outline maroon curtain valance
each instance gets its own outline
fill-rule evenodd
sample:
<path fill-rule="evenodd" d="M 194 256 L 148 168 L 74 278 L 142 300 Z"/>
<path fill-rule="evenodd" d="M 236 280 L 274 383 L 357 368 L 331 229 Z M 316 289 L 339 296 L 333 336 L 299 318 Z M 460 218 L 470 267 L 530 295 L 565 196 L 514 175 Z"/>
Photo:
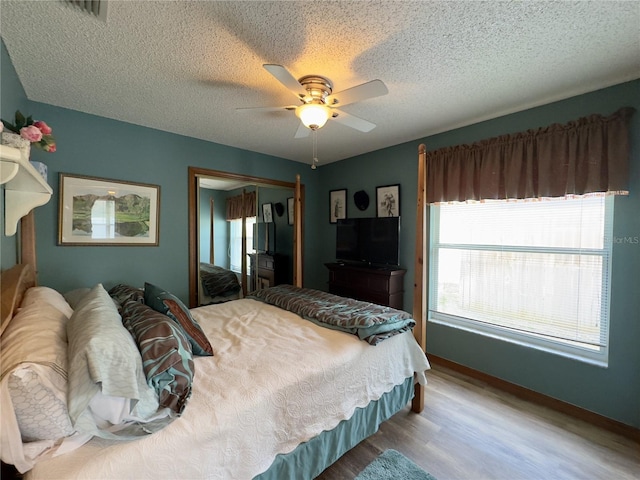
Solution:
<path fill-rule="evenodd" d="M 553 197 L 599 192 L 628 193 L 629 123 L 635 109 L 626 106 L 610 116 L 593 115 L 570 122 L 564 125 L 556 124 L 547 127 L 515 134 L 502 136 L 467 145 L 443 148 L 429 153 L 426 166 L 426 203 L 491 199 L 515 199 Z"/>
<path fill-rule="evenodd" d="M 257 216 L 257 211 L 256 192 L 252 191 L 244 194 L 231 197 L 226 200 L 226 217 L 227 221 L 238 219 L 243 217 L 243 208 L 245 217 L 253 217 Z"/>

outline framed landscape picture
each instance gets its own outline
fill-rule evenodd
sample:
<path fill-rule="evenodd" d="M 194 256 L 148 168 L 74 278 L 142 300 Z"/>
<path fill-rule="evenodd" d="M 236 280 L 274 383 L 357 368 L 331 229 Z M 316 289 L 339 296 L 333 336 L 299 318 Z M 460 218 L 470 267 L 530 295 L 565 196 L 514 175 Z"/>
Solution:
<path fill-rule="evenodd" d="M 337 223 L 337 219 L 343 219 L 347 218 L 347 204 L 346 200 L 347 196 L 347 189 L 342 189 L 340 190 L 334 190 L 330 191 L 330 223 Z"/>
<path fill-rule="evenodd" d="M 156 185 L 133 183 L 124 181 L 72 175 L 61 173 L 60 178 L 58 241 L 59 245 L 96 245 L 155 246 L 159 245 L 159 215 L 160 187 Z"/>

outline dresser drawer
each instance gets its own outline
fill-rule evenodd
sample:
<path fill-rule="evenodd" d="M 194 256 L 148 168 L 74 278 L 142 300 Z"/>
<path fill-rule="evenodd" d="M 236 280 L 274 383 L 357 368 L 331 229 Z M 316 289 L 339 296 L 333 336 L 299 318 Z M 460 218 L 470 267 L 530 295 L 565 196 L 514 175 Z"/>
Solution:
<path fill-rule="evenodd" d="M 326 265 L 329 270 L 329 292 L 338 295 L 348 297 L 401 309 L 403 305 L 403 281 L 405 270 L 401 269 L 385 269 L 361 267 L 333 263 Z"/>
<path fill-rule="evenodd" d="M 272 257 L 270 256 L 258 256 L 258 264 L 259 268 L 271 269 L 272 271 L 274 268 L 274 261 Z"/>

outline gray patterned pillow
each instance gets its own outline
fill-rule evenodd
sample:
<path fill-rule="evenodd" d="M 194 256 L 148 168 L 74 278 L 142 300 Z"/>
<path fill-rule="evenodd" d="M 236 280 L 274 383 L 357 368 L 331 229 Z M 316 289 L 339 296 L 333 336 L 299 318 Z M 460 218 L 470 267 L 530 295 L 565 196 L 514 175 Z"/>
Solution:
<path fill-rule="evenodd" d="M 13 372 L 8 379 L 8 385 L 15 413 L 20 429 L 23 442 L 31 442 L 39 440 L 56 440 L 75 433 L 69 418 L 66 402 L 56 396 L 51 388 L 47 388 L 43 383 L 41 377 L 30 368 L 25 368 Z"/>
<path fill-rule="evenodd" d="M 191 393 L 191 386 L 194 374 L 194 365 L 191 346 L 180 326 L 167 316 L 154 310 L 149 306 L 133 301 L 126 301 L 122 307 L 122 321 L 135 340 L 142 357 L 144 370 L 148 384 L 154 388 L 158 394 L 160 407 L 169 408 L 177 414 L 181 414 Z"/>
<path fill-rule="evenodd" d="M 119 311 L 123 305 L 128 301 L 135 301 L 140 303 L 144 303 L 144 291 L 139 288 L 124 284 L 118 284 L 110 289 L 108 293 L 113 299 L 116 303 Z"/>

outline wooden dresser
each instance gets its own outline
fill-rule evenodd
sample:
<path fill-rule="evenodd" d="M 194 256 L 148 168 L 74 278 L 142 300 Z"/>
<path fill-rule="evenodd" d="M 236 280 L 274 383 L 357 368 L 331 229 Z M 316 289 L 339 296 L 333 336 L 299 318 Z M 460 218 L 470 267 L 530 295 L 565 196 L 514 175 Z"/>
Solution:
<path fill-rule="evenodd" d="M 403 281 L 406 270 L 398 268 L 383 268 L 360 266 L 338 263 L 326 263 L 325 265 L 329 270 L 329 292 L 338 295 L 388 306 L 398 309 L 403 309 Z"/>
<path fill-rule="evenodd" d="M 273 286 L 285 283 L 289 283 L 289 264 L 287 255 L 275 254 L 274 255 L 259 253 L 261 254 L 250 254 L 250 265 L 249 272 L 251 279 L 250 290 L 256 290 Z"/>

